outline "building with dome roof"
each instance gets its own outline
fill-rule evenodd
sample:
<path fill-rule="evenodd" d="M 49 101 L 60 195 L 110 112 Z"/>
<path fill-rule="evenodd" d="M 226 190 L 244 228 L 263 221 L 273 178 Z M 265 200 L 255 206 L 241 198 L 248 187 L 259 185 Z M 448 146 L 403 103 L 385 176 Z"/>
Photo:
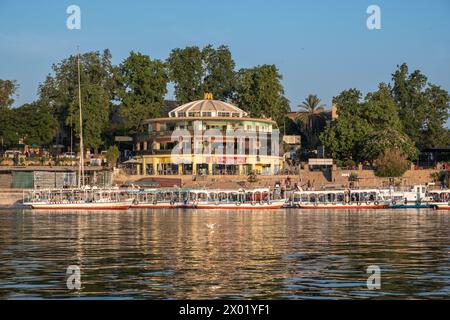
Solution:
<path fill-rule="evenodd" d="M 148 119 L 144 122 L 145 132 L 135 137 L 135 147 L 138 163 L 138 174 L 147 175 L 219 175 L 223 174 L 244 175 L 253 171 L 259 174 L 275 174 L 282 168 L 283 160 L 279 153 L 279 139 L 275 121 L 263 118 L 250 118 L 246 112 L 232 104 L 212 99 L 212 94 L 205 94 L 205 99 L 187 103 L 170 110 L 165 118 Z"/>

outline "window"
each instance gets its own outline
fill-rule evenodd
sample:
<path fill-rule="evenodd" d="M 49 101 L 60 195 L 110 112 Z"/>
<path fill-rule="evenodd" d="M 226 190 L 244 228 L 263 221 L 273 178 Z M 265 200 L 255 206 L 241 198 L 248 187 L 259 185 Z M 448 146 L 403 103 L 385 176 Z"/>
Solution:
<path fill-rule="evenodd" d="M 186 117 L 186 113 L 184 112 L 178 112 L 178 117 Z"/>
<path fill-rule="evenodd" d="M 238 113 L 232 113 L 232 117 L 240 117 L 240 114 Z"/>
<path fill-rule="evenodd" d="M 212 113 L 210 112 L 203 112 L 202 115 L 204 117 L 211 117 L 212 115 Z"/>
<path fill-rule="evenodd" d="M 230 113 L 228 112 L 218 112 L 218 116 L 221 117 L 230 117 Z"/>

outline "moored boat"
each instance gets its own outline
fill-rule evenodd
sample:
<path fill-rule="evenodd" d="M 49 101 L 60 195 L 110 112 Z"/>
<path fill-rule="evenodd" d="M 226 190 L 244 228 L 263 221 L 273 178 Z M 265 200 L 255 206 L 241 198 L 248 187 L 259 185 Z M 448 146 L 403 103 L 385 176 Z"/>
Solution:
<path fill-rule="evenodd" d="M 287 201 L 276 194 L 271 192 L 269 188 L 259 188 L 261 189 L 243 190 L 245 189 L 233 190 L 190 190 L 188 200 L 183 206 L 184 208 L 195 209 L 227 209 L 240 210 L 244 209 L 248 210 L 267 209 L 281 209 Z"/>
<path fill-rule="evenodd" d="M 116 189 L 79 188 L 75 189 L 37 189 L 32 191 L 29 195 L 27 199 L 24 199 L 23 204 L 37 210 L 126 210 L 132 205 L 132 199 L 127 198 L 127 193 Z"/>
<path fill-rule="evenodd" d="M 387 189 L 380 189 L 380 191 L 383 195 L 385 199 L 389 200 L 389 208 L 396 209 L 409 209 L 413 208 L 417 209 L 424 208 L 430 208 L 431 206 L 432 198 L 427 195 L 427 186 L 423 185 L 416 185 L 407 190 L 395 190 L 391 188 Z"/>
<path fill-rule="evenodd" d="M 184 203 L 186 203 L 190 189 L 175 188 L 173 189 L 152 189 L 130 190 L 128 191 L 133 200 L 130 208 L 151 209 L 173 209 L 183 207 Z"/>
<path fill-rule="evenodd" d="M 306 209 L 381 209 L 388 208 L 388 203 L 381 193 L 376 189 L 362 189 L 354 190 L 348 189 L 346 190 L 311 191 L 305 191 L 301 190 L 293 193 L 290 200 L 290 205 Z"/>
<path fill-rule="evenodd" d="M 430 204 L 434 209 L 441 210 L 450 210 L 450 189 L 443 189 L 441 190 L 432 190 L 428 191 L 428 195 L 432 198 L 432 202 Z"/>

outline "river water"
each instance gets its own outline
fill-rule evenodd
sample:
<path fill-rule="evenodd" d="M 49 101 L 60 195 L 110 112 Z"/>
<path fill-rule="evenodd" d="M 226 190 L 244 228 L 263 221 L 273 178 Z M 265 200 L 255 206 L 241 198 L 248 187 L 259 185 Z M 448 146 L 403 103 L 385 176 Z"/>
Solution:
<path fill-rule="evenodd" d="M 300 299 L 397 298 L 441 299 L 450 297 L 450 213 L 430 210 L 370 210 L 352 211 L 308 210 L 291 209 L 270 211 L 131 210 L 127 212 L 35 212 L 28 210 L 0 210 L 0 298 L 16 299 L 33 298 L 84 298 L 109 299 L 114 298 L 151 299 Z M 370 291 L 367 286 L 367 268 L 372 265 L 380 267 L 380 289 Z M 65 271 L 71 265 L 79 267 L 81 288 L 70 290 L 67 285 L 75 282 Z"/>

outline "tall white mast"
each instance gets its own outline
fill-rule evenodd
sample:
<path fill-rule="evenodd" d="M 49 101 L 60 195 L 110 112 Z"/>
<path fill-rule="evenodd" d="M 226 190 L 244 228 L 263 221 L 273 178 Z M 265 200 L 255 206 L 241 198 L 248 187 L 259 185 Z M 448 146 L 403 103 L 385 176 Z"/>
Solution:
<path fill-rule="evenodd" d="M 84 186 L 84 156 L 83 135 L 83 130 L 82 113 L 81 92 L 81 87 L 80 66 L 80 59 L 79 48 L 77 47 L 77 56 L 78 78 L 78 91 L 79 109 L 80 139 L 80 160 L 79 165 L 78 186 L 79 188 L 83 186 Z"/>

